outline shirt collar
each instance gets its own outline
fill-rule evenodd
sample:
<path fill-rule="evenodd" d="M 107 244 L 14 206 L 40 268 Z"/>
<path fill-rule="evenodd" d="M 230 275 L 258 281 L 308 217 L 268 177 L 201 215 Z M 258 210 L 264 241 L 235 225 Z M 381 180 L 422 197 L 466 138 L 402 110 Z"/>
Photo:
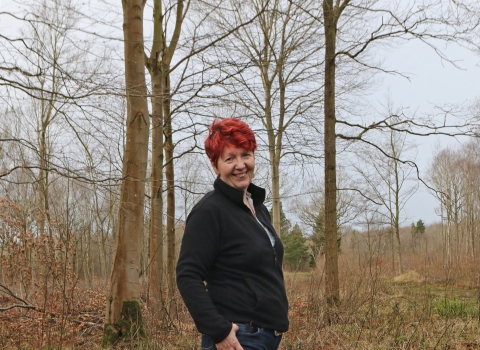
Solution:
<path fill-rule="evenodd" d="M 220 192 L 226 196 L 230 200 L 240 206 L 244 206 L 243 199 L 243 190 L 233 187 L 229 185 L 219 178 L 217 178 L 214 183 L 215 190 Z M 247 195 L 251 195 L 250 196 L 255 204 L 261 204 L 264 202 L 266 195 L 266 191 L 262 188 L 251 183 L 247 189 Z"/>

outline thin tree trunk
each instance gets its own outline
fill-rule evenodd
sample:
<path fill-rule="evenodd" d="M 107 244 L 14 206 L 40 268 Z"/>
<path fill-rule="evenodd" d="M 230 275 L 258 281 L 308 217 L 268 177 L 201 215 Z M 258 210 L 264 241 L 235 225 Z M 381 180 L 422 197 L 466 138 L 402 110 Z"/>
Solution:
<path fill-rule="evenodd" d="M 391 132 L 390 141 L 391 147 L 393 151 L 394 160 L 394 166 L 395 188 L 395 207 L 394 226 L 397 243 L 397 251 L 399 266 L 399 271 L 401 275 L 404 272 L 403 265 L 401 244 L 400 231 L 400 190 L 399 173 L 397 155 L 397 151 L 395 147 L 395 144 L 393 140 L 393 132 Z"/>
<path fill-rule="evenodd" d="M 272 224 L 276 232 L 280 235 L 280 230 L 281 226 L 280 221 L 280 184 L 279 165 L 279 160 L 277 161 L 278 156 L 274 155 L 273 156 L 270 161 L 271 162 L 272 180 L 271 178 L 272 186 Z"/>
<path fill-rule="evenodd" d="M 398 222 L 396 222 L 395 225 L 395 232 L 397 244 L 397 252 L 399 264 L 399 272 L 401 275 L 404 271 L 402 257 L 401 246 L 400 231 Z"/>
<path fill-rule="evenodd" d="M 279 117 L 278 128 L 276 138 L 272 137 L 272 144 L 274 148 L 273 155 L 271 151 L 270 161 L 272 165 L 272 196 L 273 218 L 273 224 L 279 235 L 280 233 L 280 169 L 281 151 L 283 147 L 282 142 L 283 138 L 286 108 L 285 107 L 285 98 L 286 88 L 284 78 L 284 61 L 285 25 L 282 29 L 282 39 L 280 52 L 278 61 L 277 62 L 277 66 L 279 89 Z"/>
<path fill-rule="evenodd" d="M 163 233 L 164 229 L 163 220 L 163 185 L 164 141 L 164 123 L 163 110 L 165 87 L 165 74 L 161 64 L 161 58 L 164 54 L 165 47 L 162 18 L 162 0 L 155 0 L 153 13 L 154 21 L 154 35 L 152 48 L 150 57 L 146 62 L 151 77 L 152 91 L 152 170 L 151 179 L 152 183 L 151 187 L 150 258 L 149 273 L 150 277 L 149 284 L 149 302 L 152 306 L 156 306 L 160 313 L 163 309 L 158 307 L 162 302 L 162 284 L 163 276 L 164 244 Z"/>
<path fill-rule="evenodd" d="M 163 97 L 162 99 L 163 90 L 162 83 L 159 87 L 156 81 L 161 80 L 161 72 L 158 72 L 160 79 L 158 77 L 156 73 L 152 74 L 153 93 L 152 104 L 153 109 L 152 122 L 152 173 L 151 178 L 152 182 L 151 193 L 151 212 L 150 235 L 150 261 L 149 302 L 156 302 L 161 300 L 161 294 L 163 270 L 164 251 L 163 228 L 163 163 L 164 159 L 163 150 L 164 145 L 163 138 Z"/>
<path fill-rule="evenodd" d="M 165 89 L 166 95 L 164 102 L 165 132 L 165 150 L 166 166 L 165 173 L 167 188 L 167 218 L 166 222 L 167 240 L 167 295 L 168 307 L 170 318 L 175 318 L 175 309 L 174 297 L 175 293 L 175 277 L 176 247 L 175 222 L 175 189 L 174 166 L 174 150 L 173 137 L 172 120 L 170 106 L 171 101 L 169 96 L 170 90 L 170 83 L 168 75 Z"/>
<path fill-rule="evenodd" d="M 42 130 L 40 137 L 39 158 L 39 169 L 40 167 L 39 175 L 40 197 L 39 214 L 41 219 L 40 228 L 40 234 L 45 233 L 48 226 L 50 217 L 49 212 L 49 198 L 48 193 L 49 181 L 47 167 L 48 167 L 47 160 L 48 155 L 47 154 L 46 135 L 46 130 Z M 42 122 L 42 128 L 47 128 L 43 124 Z"/>
<path fill-rule="evenodd" d="M 96 255 L 92 253 L 93 246 L 92 248 L 91 235 L 91 227 L 89 227 L 86 231 L 87 247 L 87 251 L 86 253 L 87 257 L 86 261 L 88 274 L 87 275 L 88 285 L 91 286 L 91 283 L 95 275 L 94 268 L 94 264 L 93 257 Z"/>
<path fill-rule="evenodd" d="M 267 132 L 268 144 L 271 174 L 272 194 L 272 225 L 279 236 L 280 234 L 280 192 L 279 158 L 277 162 L 279 148 L 276 147 L 275 131 L 272 120 L 272 105 L 271 86 L 271 82 L 268 77 L 268 70 L 266 69 L 262 72 L 262 76 L 265 96 L 265 120 Z"/>
<path fill-rule="evenodd" d="M 392 271 L 395 272 L 395 244 L 394 231 L 392 228 L 389 230 L 390 246 L 392 262 Z"/>
<path fill-rule="evenodd" d="M 175 27 L 168 47 L 163 29 L 164 25 L 163 21 L 164 17 L 161 0 L 154 0 L 154 38 L 150 58 L 147 59 L 146 64 L 152 78 L 152 86 L 153 96 L 152 100 L 154 124 L 152 151 L 152 199 L 150 241 L 151 246 L 150 255 L 150 291 L 155 298 L 162 298 L 163 264 L 163 248 L 164 244 L 163 237 L 163 209 L 164 205 L 162 196 L 163 172 L 164 159 L 166 160 L 165 171 L 165 176 L 167 184 L 167 218 L 166 222 L 167 240 L 167 262 L 166 266 L 167 278 L 167 292 L 168 310 L 171 318 L 174 310 L 176 249 L 175 224 L 175 185 L 173 156 L 174 152 L 173 135 L 170 106 L 171 101 L 170 90 L 170 64 L 180 36 L 184 15 L 184 0 L 177 1 Z"/>

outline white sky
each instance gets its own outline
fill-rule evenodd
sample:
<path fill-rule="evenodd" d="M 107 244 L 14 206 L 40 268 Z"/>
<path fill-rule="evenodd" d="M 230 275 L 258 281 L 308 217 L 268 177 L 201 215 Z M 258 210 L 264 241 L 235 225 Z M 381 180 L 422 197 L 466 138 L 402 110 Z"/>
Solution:
<path fill-rule="evenodd" d="M 452 45 L 444 50 L 450 58 L 456 60 L 456 64 L 463 69 L 458 69 L 448 62 L 443 61 L 432 49 L 418 41 L 412 41 L 399 48 L 394 49 L 385 55 L 385 62 L 388 67 L 399 71 L 409 76 L 410 81 L 401 76 L 385 75 L 380 89 L 373 95 L 374 103 L 381 103 L 385 101 L 385 94 L 389 93 L 396 107 L 408 107 L 409 112 L 426 113 L 432 112 L 435 105 L 471 103 L 480 96 L 480 56 L 466 49 Z M 421 219 L 427 224 L 440 221 L 434 210 L 438 206 L 433 196 L 422 186 L 417 194 L 412 197 L 408 203 L 404 214 L 405 224 Z M 414 140 L 419 144 L 417 162 L 422 176 L 424 177 L 431 161 L 434 147 L 457 144 L 466 140 L 443 137 L 441 138 L 427 137 Z"/>
<path fill-rule="evenodd" d="M 372 104 L 383 104 L 388 93 L 397 107 L 407 107 L 411 112 L 426 113 L 433 111 L 433 106 L 454 103 L 470 103 L 480 96 L 480 55 L 471 52 L 466 49 L 456 46 L 446 47 L 444 52 L 463 69 L 458 69 L 448 62 L 442 61 L 438 55 L 430 48 L 424 44 L 414 40 L 398 48 L 392 49 L 388 53 L 382 52 L 387 68 L 398 71 L 408 76 L 410 80 L 397 75 L 384 75 L 382 84 L 372 96 Z M 421 219 L 428 224 L 439 221 L 435 211 L 437 204 L 433 196 L 429 194 L 425 188 L 421 187 L 417 193 L 409 200 L 404 213 L 404 224 L 408 225 L 413 221 Z M 464 141 L 444 138 L 438 139 L 428 137 L 415 140 L 419 145 L 417 161 L 422 177 L 425 177 L 434 148 L 442 145 L 453 144 Z M 20 6 L 11 0 L 0 0 L 0 11 L 10 11 Z M 4 30 L 11 30 L 8 17 L 4 17 L 0 27 Z"/>

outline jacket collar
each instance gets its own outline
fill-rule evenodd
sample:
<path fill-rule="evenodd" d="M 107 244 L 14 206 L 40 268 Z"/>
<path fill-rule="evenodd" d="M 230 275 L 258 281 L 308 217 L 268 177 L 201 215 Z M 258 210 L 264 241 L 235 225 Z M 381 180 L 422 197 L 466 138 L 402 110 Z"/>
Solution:
<path fill-rule="evenodd" d="M 242 190 L 229 185 L 219 178 L 217 178 L 214 183 L 214 189 L 220 192 L 226 196 L 230 200 L 236 204 L 242 207 L 244 206 L 243 197 L 244 194 Z M 248 192 L 251 193 L 254 204 L 258 205 L 263 203 L 265 199 L 266 195 L 266 190 L 251 183 L 250 184 L 247 189 Z"/>

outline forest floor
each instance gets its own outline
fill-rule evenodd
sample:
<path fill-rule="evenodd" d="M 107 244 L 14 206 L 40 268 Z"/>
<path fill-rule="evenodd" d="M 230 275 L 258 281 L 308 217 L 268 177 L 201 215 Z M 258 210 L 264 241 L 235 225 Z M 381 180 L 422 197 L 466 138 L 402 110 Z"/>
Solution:
<path fill-rule="evenodd" d="M 336 308 L 327 308 L 323 292 L 323 278 L 319 270 L 310 272 L 286 273 L 286 285 L 290 303 L 290 329 L 283 338 L 280 350 L 303 349 L 308 350 L 351 349 L 480 349 L 480 295 L 478 289 L 451 281 L 433 281 L 413 271 L 391 278 L 381 277 L 378 268 L 373 268 L 363 274 L 352 274 L 342 279 L 341 302 Z M 15 308 L 0 311 L 0 349 L 99 349 L 102 337 L 106 286 L 94 287 L 78 289 L 70 304 L 52 300 L 39 292 L 35 299 L 41 308 L 34 310 Z M 124 343 L 117 345 L 117 349 L 199 349 L 200 338 L 187 311 L 180 300 L 177 307 L 178 314 L 174 322 L 167 323 L 145 305 L 143 311 L 148 339 L 139 341 L 136 346 Z M 0 309 L 12 304 L 16 301 L 2 293 L 0 299 Z"/>

